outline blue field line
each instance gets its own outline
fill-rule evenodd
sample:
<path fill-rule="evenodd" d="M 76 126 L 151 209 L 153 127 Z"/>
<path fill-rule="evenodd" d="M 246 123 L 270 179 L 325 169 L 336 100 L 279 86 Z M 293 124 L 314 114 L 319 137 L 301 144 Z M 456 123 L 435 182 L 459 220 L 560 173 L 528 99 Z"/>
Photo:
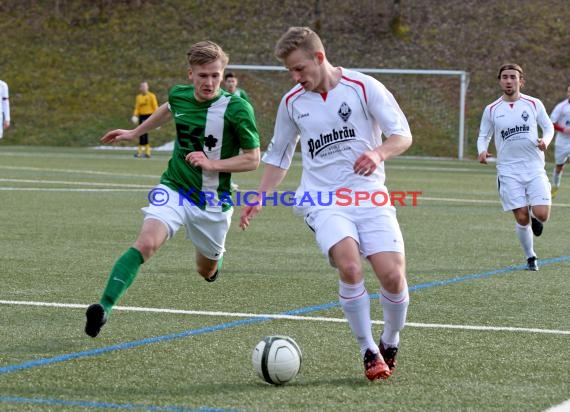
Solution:
<path fill-rule="evenodd" d="M 99 348 L 51 357 L 39 359 L 11 365 L 0 367 L 0 374 L 5 374 L 13 372 L 67 361 L 75 359 L 95 356 L 110 352 L 126 349 L 134 348 L 158 342 L 162 342 L 224 330 L 239 326 L 264 322 L 273 319 L 270 317 L 256 317 L 243 319 L 227 323 L 171 334 L 158 336 Z M 409 286 L 409 291 L 416 291 L 429 288 L 457 283 L 465 281 L 479 279 L 524 269 L 526 265 L 518 265 L 495 270 L 438 281 Z M 301 308 L 280 313 L 283 315 L 299 315 L 332 308 L 340 306 L 338 301 Z M 541 260 L 541 265 L 547 265 L 555 263 L 570 261 L 570 256 L 559 257 Z M 370 294 L 371 298 L 377 297 L 377 294 Z"/>
<path fill-rule="evenodd" d="M 213 326 L 200 328 L 172 334 L 153 337 L 89 350 L 62 355 L 53 357 L 34 360 L 7 366 L 0 368 L 0 374 L 3 374 L 50 364 L 63 362 L 74 359 L 95 356 L 109 352 L 134 348 L 158 342 L 162 342 L 169 341 L 186 337 L 199 335 L 231 328 L 241 325 L 262 322 L 272 319 L 268 317 L 258 317 L 254 318 L 248 318 Z"/>
<path fill-rule="evenodd" d="M 187 408 L 175 406 L 157 406 L 140 404 L 124 403 L 113 403 L 90 401 L 76 401 L 53 399 L 30 398 L 20 397 L 0 397 L 0 402 L 27 404 L 38 404 L 58 406 L 68 406 L 84 408 L 99 409 L 132 410 L 176 412 L 237 412 L 237 410 L 231 409 L 224 409 L 203 407 L 197 408 Z"/>
<path fill-rule="evenodd" d="M 449 279 L 431 282 L 409 286 L 409 291 L 416 291 L 429 288 L 457 283 L 465 281 L 479 279 L 520 270 L 526 269 L 526 265 L 517 265 L 480 273 L 462 276 Z M 570 256 L 560 256 L 562 257 L 550 258 L 538 261 L 541 266 L 570 261 Z M 370 296 L 373 297 L 378 297 L 378 293 Z"/>

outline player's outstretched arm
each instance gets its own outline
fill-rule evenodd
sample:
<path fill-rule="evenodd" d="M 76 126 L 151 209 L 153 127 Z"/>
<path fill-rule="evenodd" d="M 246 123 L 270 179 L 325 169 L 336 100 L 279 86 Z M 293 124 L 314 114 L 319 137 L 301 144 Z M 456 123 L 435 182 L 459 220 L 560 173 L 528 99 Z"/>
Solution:
<path fill-rule="evenodd" d="M 122 140 L 132 140 L 135 136 L 133 133 L 134 130 L 117 129 L 108 132 L 99 140 L 105 144 L 113 143 Z"/>
<path fill-rule="evenodd" d="M 131 140 L 161 126 L 171 119 L 171 114 L 168 107 L 168 103 L 164 103 L 144 122 L 134 129 L 130 130 L 119 129 L 108 132 L 101 138 L 101 142 L 106 144 L 109 143 L 113 143 L 122 140 Z"/>
<path fill-rule="evenodd" d="M 250 203 L 257 203 L 251 206 L 247 205 L 242 208 L 240 216 L 240 227 L 243 231 L 249 226 L 250 222 L 260 211 L 262 207 L 262 197 L 261 193 L 272 191 L 281 183 L 287 172 L 287 170 L 269 164 L 265 164 L 264 171 L 258 191 L 257 190 L 258 195 L 256 199 Z"/>

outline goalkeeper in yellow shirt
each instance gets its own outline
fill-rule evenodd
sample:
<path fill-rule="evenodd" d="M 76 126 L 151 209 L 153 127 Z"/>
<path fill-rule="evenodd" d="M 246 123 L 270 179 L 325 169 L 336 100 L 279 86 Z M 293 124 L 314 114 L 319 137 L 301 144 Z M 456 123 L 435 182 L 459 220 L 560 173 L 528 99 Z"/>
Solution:
<path fill-rule="evenodd" d="M 132 120 L 134 124 L 141 124 L 151 116 L 158 108 L 158 102 L 155 94 L 149 91 L 149 86 L 147 82 L 142 82 L 140 85 L 140 93 L 136 96 L 134 110 Z M 139 143 L 135 157 L 139 158 L 142 157 L 150 158 L 151 154 L 151 148 L 149 141 L 148 133 L 139 136 Z"/>

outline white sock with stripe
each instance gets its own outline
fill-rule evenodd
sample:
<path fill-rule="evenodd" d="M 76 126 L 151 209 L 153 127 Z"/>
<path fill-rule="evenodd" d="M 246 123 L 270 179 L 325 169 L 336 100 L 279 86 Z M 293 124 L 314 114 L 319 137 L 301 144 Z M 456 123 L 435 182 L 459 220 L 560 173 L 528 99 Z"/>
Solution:
<path fill-rule="evenodd" d="M 385 324 L 381 339 L 384 344 L 389 347 L 398 347 L 399 343 L 399 333 L 404 327 L 407 315 L 407 311 L 409 304 L 409 298 L 408 287 L 407 284 L 402 292 L 396 294 L 387 292 L 384 288 L 380 288 L 380 295 L 379 300 L 383 307 L 383 315 Z"/>
<path fill-rule="evenodd" d="M 360 346 L 360 350 L 362 355 L 369 349 L 378 354 L 378 347 L 373 339 L 371 327 L 370 304 L 370 300 L 364 284 L 363 280 L 356 284 L 349 284 L 339 281 L 339 301 L 350 327 Z"/>

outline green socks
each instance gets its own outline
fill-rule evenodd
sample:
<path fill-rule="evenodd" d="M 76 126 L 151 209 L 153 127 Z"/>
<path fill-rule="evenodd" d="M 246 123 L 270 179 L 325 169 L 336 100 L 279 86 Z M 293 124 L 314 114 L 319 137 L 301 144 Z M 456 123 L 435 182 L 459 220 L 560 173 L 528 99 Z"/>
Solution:
<path fill-rule="evenodd" d="M 104 308 L 107 315 L 111 312 L 112 308 L 125 292 L 132 283 L 136 277 L 140 267 L 144 262 L 142 254 L 136 248 L 131 247 L 117 260 L 110 273 L 107 284 L 103 293 L 100 303 Z"/>

